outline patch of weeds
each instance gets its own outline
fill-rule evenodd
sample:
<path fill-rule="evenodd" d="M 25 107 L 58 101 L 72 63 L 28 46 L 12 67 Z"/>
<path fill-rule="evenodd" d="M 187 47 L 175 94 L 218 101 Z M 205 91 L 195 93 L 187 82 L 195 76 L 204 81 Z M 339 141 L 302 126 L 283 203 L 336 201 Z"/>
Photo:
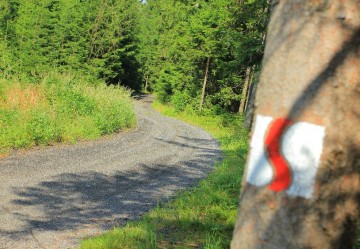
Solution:
<path fill-rule="evenodd" d="M 58 142 L 60 139 L 60 132 L 57 128 L 55 122 L 51 118 L 46 111 L 31 110 L 30 114 L 30 118 L 28 119 L 27 126 L 27 132 L 31 141 L 33 141 L 35 145 L 47 145 L 51 142 L 53 141 Z"/>
<path fill-rule="evenodd" d="M 102 81 L 88 83 L 85 78 L 77 77 L 67 74 L 50 73 L 37 84 L 11 79 L 0 79 L 0 151 L 8 151 L 12 149 L 25 148 L 35 145 L 46 145 L 57 142 L 75 143 L 80 140 L 96 139 L 101 135 L 116 132 L 122 129 L 133 127 L 136 123 L 136 118 L 134 113 L 129 91 L 120 87 L 109 87 Z"/>

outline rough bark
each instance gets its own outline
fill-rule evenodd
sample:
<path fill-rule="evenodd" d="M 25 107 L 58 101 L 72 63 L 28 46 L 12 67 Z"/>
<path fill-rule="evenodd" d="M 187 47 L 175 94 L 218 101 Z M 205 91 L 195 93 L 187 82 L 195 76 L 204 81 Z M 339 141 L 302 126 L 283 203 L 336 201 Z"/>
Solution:
<path fill-rule="evenodd" d="M 244 113 L 245 109 L 245 104 L 247 100 L 247 95 L 249 87 L 251 72 L 251 67 L 249 67 L 246 69 L 246 73 L 244 85 L 242 92 L 239 109 L 239 112 L 240 114 Z"/>
<path fill-rule="evenodd" d="M 243 180 L 238 217 L 231 246 L 232 249 L 280 249 L 284 248 L 299 249 L 317 248 L 322 249 L 352 249 L 356 238 L 356 223 L 359 219 L 360 199 L 360 92 L 360 0 L 285 0 L 276 2 L 272 15 L 266 45 L 263 67 L 256 99 L 256 117 L 254 131 L 262 121 L 261 116 L 272 120 L 266 131 L 263 144 L 253 142 L 256 135 L 253 130 L 251 147 Z M 311 134 L 302 129 L 298 129 L 298 138 L 289 143 L 284 140 L 285 135 L 298 124 L 321 128 L 324 132 L 318 161 L 310 156 L 317 154 L 312 150 L 305 150 L 315 141 Z M 292 146 L 298 144 L 301 139 L 304 147 L 299 146 L 298 157 L 291 157 L 282 143 Z M 263 148 L 263 161 L 252 161 L 254 151 L 259 151 L 259 147 Z M 279 172 L 277 159 L 287 166 L 288 173 Z M 273 184 L 286 178 L 290 180 L 288 184 L 278 188 Z M 295 163 L 302 167 L 309 164 L 312 168 L 303 168 L 302 173 L 294 167 Z M 312 178 L 308 179 L 300 177 L 312 171 L 316 172 Z M 279 130 L 272 134 L 276 121 L 280 121 Z M 275 157 L 271 145 L 275 143 L 277 152 Z M 300 195 L 305 188 L 311 190 L 306 194 Z M 308 181 L 309 186 L 300 185 Z M 266 173 L 264 165 L 269 165 Z M 262 178 L 272 174 L 272 178 Z"/>
<path fill-rule="evenodd" d="M 208 76 L 209 69 L 210 63 L 210 56 L 209 58 L 208 56 L 205 70 L 205 74 L 203 84 L 201 97 L 200 101 L 200 105 L 199 107 L 200 111 L 202 110 L 205 97 L 206 88 Z"/>

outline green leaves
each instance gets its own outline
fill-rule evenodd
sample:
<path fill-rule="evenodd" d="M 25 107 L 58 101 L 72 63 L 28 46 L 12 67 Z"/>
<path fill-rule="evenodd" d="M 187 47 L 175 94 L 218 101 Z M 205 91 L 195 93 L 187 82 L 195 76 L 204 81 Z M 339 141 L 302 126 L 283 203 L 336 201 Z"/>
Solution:
<path fill-rule="evenodd" d="M 238 1 L 218 0 L 190 0 L 184 1 L 170 0 L 151 0 L 141 3 L 137 0 L 97 0 L 91 1 L 65 0 L 5 0 L 0 3 L 0 64 L 0 73 L 17 74 L 37 81 L 46 71 L 76 71 L 84 74 L 102 78 L 109 84 L 120 84 L 140 91 L 142 83 L 147 84 L 148 90 L 154 90 L 163 102 L 172 102 L 180 109 L 196 106 L 199 100 L 205 76 L 207 58 L 211 58 L 205 92 L 205 102 L 209 108 L 235 110 L 242 90 L 246 68 L 261 64 L 268 17 L 268 5 L 266 0 L 250 0 Z M 184 103 L 179 103 L 182 98 L 172 96 L 180 93 L 185 96 Z"/>
<path fill-rule="evenodd" d="M 135 126 L 136 119 L 130 98 L 130 91 L 123 89 L 125 88 L 107 86 L 101 81 L 91 86 L 86 79 L 67 74 L 51 74 L 36 84 L 31 84 L 14 80 L 0 80 L 0 133 L 0 153 L 7 149 L 28 147 L 34 145 L 47 145 L 56 142 L 75 142 L 79 140 L 97 138 L 101 135 L 111 133 L 116 131 Z"/>
<path fill-rule="evenodd" d="M 0 65 L 0 71 L 12 65 L 16 74 L 24 74 L 28 76 L 40 78 L 46 71 L 67 71 L 71 70 L 102 77 L 110 84 L 122 84 L 139 90 L 139 65 L 137 61 L 138 47 L 137 37 L 138 27 L 138 9 L 141 4 L 136 0 L 118 0 L 114 1 L 106 0 L 100 0 L 80 2 L 76 0 L 4 0 L 0 5 L 0 34 L 0 60 L 3 56 Z M 5 52 L 12 55 L 5 58 Z"/>
<path fill-rule="evenodd" d="M 220 0 L 208 1 L 204 0 L 196 1 L 181 1 L 149 0 L 141 7 L 140 58 L 143 74 L 148 77 L 149 84 L 162 102 L 170 102 L 179 110 L 196 107 L 199 103 L 202 85 L 204 81 L 207 57 L 211 59 L 206 89 L 205 104 L 214 110 L 225 109 L 229 111 L 237 110 L 244 81 L 246 68 L 255 64 L 260 65 L 263 52 L 263 40 L 267 23 L 267 2 L 263 0 L 255 1 L 236 1 Z"/>

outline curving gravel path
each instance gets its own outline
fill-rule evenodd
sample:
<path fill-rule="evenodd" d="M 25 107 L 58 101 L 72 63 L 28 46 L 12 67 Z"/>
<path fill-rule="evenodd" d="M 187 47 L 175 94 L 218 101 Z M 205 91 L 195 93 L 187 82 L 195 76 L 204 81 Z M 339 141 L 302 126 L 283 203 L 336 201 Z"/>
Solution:
<path fill-rule="evenodd" d="M 195 184 L 212 170 L 215 162 L 221 158 L 218 142 L 202 129 L 184 123 L 161 115 L 150 108 L 151 96 L 148 96 L 135 104 L 138 117 L 138 128 L 134 131 L 120 134 L 94 142 L 86 142 L 75 145 L 56 146 L 33 150 L 25 153 L 15 153 L 11 156 L 0 161 L 0 248 L 75 248 L 82 238 L 97 234 L 116 225 L 121 225 L 129 220 L 139 218 L 142 213 L 154 207 L 159 200 L 167 199 L 176 191 Z"/>

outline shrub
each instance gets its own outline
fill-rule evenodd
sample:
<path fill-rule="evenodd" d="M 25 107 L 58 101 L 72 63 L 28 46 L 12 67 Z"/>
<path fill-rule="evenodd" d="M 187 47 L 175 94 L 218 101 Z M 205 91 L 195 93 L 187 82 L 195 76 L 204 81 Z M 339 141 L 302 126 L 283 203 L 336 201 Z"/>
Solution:
<path fill-rule="evenodd" d="M 104 82 L 93 80 L 89 83 L 83 78 L 69 74 L 61 74 L 53 73 L 44 77 L 36 84 L 22 80 L 12 79 L 0 79 L 0 154 L 5 150 L 29 147 L 33 145 L 46 145 L 56 142 L 69 142 L 73 143 L 80 140 L 97 138 L 103 134 L 109 134 L 135 125 L 136 121 L 129 90 L 119 87 L 107 87 Z"/>

